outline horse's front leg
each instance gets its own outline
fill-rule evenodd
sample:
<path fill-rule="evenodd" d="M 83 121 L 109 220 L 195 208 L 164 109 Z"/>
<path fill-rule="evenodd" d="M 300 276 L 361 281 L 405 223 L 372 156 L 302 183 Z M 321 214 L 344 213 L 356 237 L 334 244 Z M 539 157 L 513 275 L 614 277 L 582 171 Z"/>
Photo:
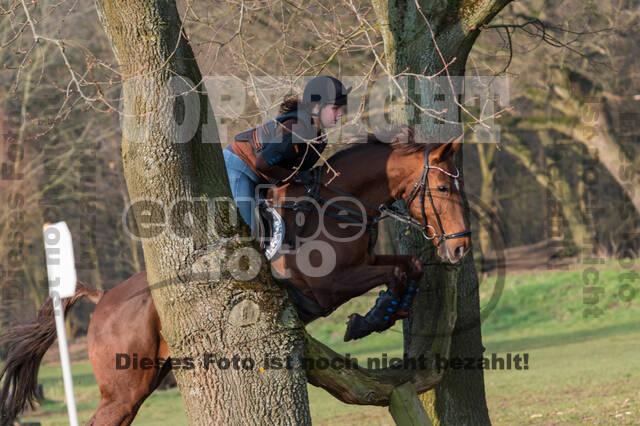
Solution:
<path fill-rule="evenodd" d="M 418 280 L 423 274 L 422 265 L 415 256 L 407 255 L 376 255 L 374 265 L 385 265 L 399 267 L 408 279 L 399 281 L 394 285 L 389 285 L 389 290 L 380 292 L 373 308 L 364 316 L 355 313 L 350 315 L 344 339 L 346 341 L 362 338 L 375 331 L 381 332 L 389 328 L 399 319 L 407 318 L 409 307 L 417 290 Z"/>
<path fill-rule="evenodd" d="M 392 289 L 396 295 L 403 299 L 402 308 L 403 311 L 408 311 L 408 305 L 413 299 L 413 297 L 418 289 L 418 281 L 422 276 L 424 271 L 421 263 L 417 257 L 412 255 L 376 255 L 374 262 L 375 265 L 387 265 L 400 267 L 407 276 L 406 285 L 400 289 Z M 401 314 L 401 318 L 405 318 L 409 314 L 405 312 Z"/>
<path fill-rule="evenodd" d="M 417 257 L 412 255 L 380 255 L 376 254 L 373 263 L 375 265 L 392 265 L 400 267 L 403 269 L 409 279 L 415 281 L 419 280 L 423 274 L 423 268 L 421 263 Z"/>
<path fill-rule="evenodd" d="M 314 297 L 322 307 L 336 307 L 353 298 L 360 296 L 375 287 L 382 284 L 386 284 L 388 288 L 394 291 L 400 291 L 406 286 L 407 276 L 403 268 L 391 265 L 369 265 L 365 266 L 349 267 L 341 271 L 336 273 L 331 276 L 310 284 Z"/>

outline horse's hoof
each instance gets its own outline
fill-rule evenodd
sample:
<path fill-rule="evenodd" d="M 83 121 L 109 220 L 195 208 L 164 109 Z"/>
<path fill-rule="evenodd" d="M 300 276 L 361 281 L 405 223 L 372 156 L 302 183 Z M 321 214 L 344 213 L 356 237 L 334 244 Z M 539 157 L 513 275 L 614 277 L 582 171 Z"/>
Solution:
<path fill-rule="evenodd" d="M 362 338 L 370 334 L 374 331 L 369 323 L 360 314 L 354 313 L 349 316 L 349 321 L 347 322 L 347 326 L 344 337 L 345 342 Z"/>

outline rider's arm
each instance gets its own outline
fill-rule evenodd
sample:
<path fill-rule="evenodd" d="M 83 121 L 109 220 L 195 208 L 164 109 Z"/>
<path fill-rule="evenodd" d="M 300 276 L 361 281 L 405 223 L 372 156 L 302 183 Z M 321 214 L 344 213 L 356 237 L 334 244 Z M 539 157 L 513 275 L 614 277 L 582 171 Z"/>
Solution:
<path fill-rule="evenodd" d="M 270 178 L 270 183 L 277 183 L 283 181 L 288 177 L 293 174 L 293 171 L 276 165 L 269 165 L 262 155 L 258 155 L 256 159 L 255 165 L 256 169 L 269 178 Z"/>
<path fill-rule="evenodd" d="M 296 174 L 291 170 L 278 165 L 284 162 L 296 158 L 296 154 L 292 139 L 291 128 L 293 120 L 288 120 L 283 123 L 282 133 L 284 133 L 274 141 L 270 141 L 270 143 L 265 143 L 265 147 L 261 153 L 256 156 L 255 166 L 257 170 L 274 181 L 272 183 L 284 181 L 286 178 Z"/>

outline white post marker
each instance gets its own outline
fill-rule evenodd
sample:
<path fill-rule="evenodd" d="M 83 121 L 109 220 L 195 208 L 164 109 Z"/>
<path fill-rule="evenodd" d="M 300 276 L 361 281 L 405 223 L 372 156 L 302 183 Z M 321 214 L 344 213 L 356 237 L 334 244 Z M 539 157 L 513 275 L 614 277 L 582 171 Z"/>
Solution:
<path fill-rule="evenodd" d="M 76 272 L 71 235 L 65 222 L 60 222 L 53 224 L 44 224 L 43 229 L 49 287 L 49 294 L 52 300 L 59 348 L 63 374 L 63 378 L 70 425 L 77 426 L 78 422 L 73 390 L 73 385 L 67 339 L 65 330 L 64 313 L 62 306 L 62 298 L 74 296 L 76 284 Z"/>

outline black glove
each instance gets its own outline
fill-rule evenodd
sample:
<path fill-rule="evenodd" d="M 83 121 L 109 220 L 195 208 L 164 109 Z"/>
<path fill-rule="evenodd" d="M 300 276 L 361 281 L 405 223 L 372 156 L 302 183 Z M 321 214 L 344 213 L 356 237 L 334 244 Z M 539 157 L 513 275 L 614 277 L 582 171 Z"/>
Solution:
<path fill-rule="evenodd" d="M 295 183 L 305 185 L 309 185 L 313 183 L 314 181 L 314 177 L 313 173 L 309 170 L 301 170 L 294 176 L 293 181 Z"/>

